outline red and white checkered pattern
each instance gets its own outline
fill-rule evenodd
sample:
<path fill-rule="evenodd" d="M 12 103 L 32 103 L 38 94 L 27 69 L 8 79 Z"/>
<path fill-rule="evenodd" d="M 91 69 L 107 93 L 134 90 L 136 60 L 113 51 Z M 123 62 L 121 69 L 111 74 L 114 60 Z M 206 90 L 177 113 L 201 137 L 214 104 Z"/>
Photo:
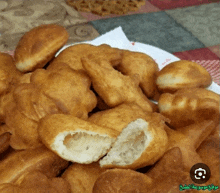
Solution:
<path fill-rule="evenodd" d="M 201 65 L 211 74 L 213 81 L 220 85 L 220 60 L 192 60 L 192 61 L 197 63 Z"/>

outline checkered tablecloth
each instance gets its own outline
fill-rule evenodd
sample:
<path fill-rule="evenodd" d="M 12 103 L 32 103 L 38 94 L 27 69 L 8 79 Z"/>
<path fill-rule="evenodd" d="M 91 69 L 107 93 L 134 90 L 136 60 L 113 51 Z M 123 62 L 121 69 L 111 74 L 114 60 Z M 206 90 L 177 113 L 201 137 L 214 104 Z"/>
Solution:
<path fill-rule="evenodd" d="M 205 67 L 210 73 L 216 83 L 220 85 L 220 5 L 219 0 L 152 0 L 146 1 L 145 5 L 135 12 L 130 12 L 125 15 L 110 15 L 102 17 L 91 13 L 82 12 L 78 12 L 66 4 L 64 0 L 59 1 L 53 0 L 19 0 L 21 1 L 14 0 L 8 1 L 4 0 L 0 0 L 0 51 L 12 53 L 19 39 L 25 31 L 29 30 L 34 26 L 44 23 L 57 23 L 66 27 L 70 34 L 70 39 L 68 43 L 79 42 L 87 40 L 91 40 L 98 36 L 107 32 L 119 26 L 121 26 L 128 39 L 133 42 L 139 42 L 155 46 L 169 52 L 182 59 L 195 61 Z"/>

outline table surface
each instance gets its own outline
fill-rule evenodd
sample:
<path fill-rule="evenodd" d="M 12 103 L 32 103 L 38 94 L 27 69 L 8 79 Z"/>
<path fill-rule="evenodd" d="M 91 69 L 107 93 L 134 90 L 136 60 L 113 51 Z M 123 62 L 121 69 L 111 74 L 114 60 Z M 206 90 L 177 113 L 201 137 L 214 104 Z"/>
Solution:
<path fill-rule="evenodd" d="M 14 0 L 8 1 L 4 0 L 0 0 L 0 51 L 7 52 L 12 54 L 19 40 L 25 32 L 36 26 L 42 24 L 55 23 L 65 26 L 70 35 L 68 43 L 80 42 L 87 40 L 91 40 L 121 25 L 124 32 L 130 41 L 139 42 L 155 46 L 169 52 L 182 59 L 194 61 L 205 67 L 213 77 L 213 81 L 220 85 L 220 5 L 219 0 L 162 0 L 152 0 L 146 1 L 145 5 L 135 12 L 130 12 L 124 15 L 116 15 L 112 14 L 107 16 L 102 17 L 91 13 L 83 12 L 78 12 L 66 4 L 64 0 L 57 1 L 55 0 Z"/>

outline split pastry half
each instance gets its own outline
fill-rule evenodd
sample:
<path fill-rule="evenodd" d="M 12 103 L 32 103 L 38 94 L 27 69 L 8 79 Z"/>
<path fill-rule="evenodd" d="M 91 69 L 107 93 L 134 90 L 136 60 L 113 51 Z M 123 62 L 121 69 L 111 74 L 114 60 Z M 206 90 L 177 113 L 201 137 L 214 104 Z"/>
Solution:
<path fill-rule="evenodd" d="M 100 160 L 100 166 L 106 168 L 121 168 L 136 169 L 144 167 L 148 165 L 154 164 L 165 152 L 167 148 L 168 140 L 167 135 L 164 129 L 164 122 L 156 125 L 150 121 L 148 122 L 143 119 L 137 119 L 126 126 L 122 131 L 118 137 L 112 148 L 104 158 Z"/>
<path fill-rule="evenodd" d="M 70 115 L 58 114 L 52 114 L 54 115 L 49 115 L 41 119 L 38 130 L 39 131 L 39 135 L 43 143 L 51 150 L 57 154 L 64 159 L 70 161 L 80 163 L 88 164 L 97 161 L 108 152 L 116 138 L 118 134 L 118 131 L 109 128 L 101 127 L 89 122 Z"/>

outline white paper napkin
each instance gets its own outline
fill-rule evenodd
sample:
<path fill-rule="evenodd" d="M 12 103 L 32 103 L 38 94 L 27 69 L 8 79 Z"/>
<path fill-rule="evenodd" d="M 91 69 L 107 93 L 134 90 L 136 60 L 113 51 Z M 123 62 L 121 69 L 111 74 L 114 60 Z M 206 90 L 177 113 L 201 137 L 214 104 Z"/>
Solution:
<path fill-rule="evenodd" d="M 149 55 L 150 56 L 156 61 L 159 67 L 159 69 L 161 69 L 168 64 L 172 62 L 180 60 L 179 58 L 171 54 L 170 53 L 156 47 L 150 45 L 137 42 L 130 42 L 123 31 L 121 26 L 118 27 L 102 35 L 91 41 L 80 42 L 75 44 L 83 43 L 87 43 L 98 46 L 99 45 L 103 44 L 107 44 L 113 47 L 121 49 L 126 49 L 132 51 L 142 52 Z M 220 94 L 220 86 L 214 82 L 207 88 L 207 89 L 211 90 L 219 94 Z M 56 56 L 62 51 L 68 47 L 73 45 L 72 43 L 71 45 L 67 45 L 62 48 L 56 55 Z"/>

